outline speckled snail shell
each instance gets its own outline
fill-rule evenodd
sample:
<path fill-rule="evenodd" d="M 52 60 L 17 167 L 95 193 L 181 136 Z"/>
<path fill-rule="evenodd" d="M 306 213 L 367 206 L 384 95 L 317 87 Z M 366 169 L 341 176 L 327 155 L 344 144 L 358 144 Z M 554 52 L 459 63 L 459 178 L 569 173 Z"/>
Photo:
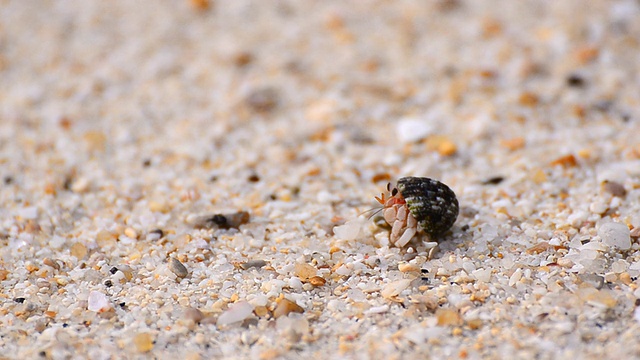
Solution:
<path fill-rule="evenodd" d="M 388 198 L 383 194 L 375 199 L 383 206 L 383 216 L 385 220 L 391 227 L 391 232 L 389 238 L 390 242 L 396 246 L 403 247 L 418 233 L 422 232 L 427 236 L 427 241 L 432 243 L 449 230 L 456 221 L 459 211 L 459 205 L 455 193 L 446 185 L 436 180 L 423 177 L 403 177 L 398 180 L 396 187 L 392 189 L 389 183 L 387 190 L 392 194 Z"/>
<path fill-rule="evenodd" d="M 459 204 L 455 194 L 448 186 L 436 180 L 424 177 L 403 177 L 398 180 L 396 186 L 400 194 L 405 200 L 411 214 L 417 220 L 418 226 L 418 231 L 423 231 L 433 240 L 447 231 L 452 227 L 456 220 L 459 212 Z"/>

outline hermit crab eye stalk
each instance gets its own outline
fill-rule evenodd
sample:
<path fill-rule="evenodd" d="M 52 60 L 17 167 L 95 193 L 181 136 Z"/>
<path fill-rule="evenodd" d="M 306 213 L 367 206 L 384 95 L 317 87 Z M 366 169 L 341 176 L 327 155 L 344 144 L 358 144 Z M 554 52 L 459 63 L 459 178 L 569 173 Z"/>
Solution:
<path fill-rule="evenodd" d="M 436 241 L 449 230 L 456 221 L 459 211 L 459 205 L 455 193 L 446 185 L 436 180 L 423 177 L 405 177 L 398 180 L 396 187 L 392 188 L 390 182 L 386 187 L 392 196 L 386 200 L 383 193 L 380 198 L 374 197 L 383 207 L 384 220 L 391 226 L 390 242 L 399 247 L 404 247 L 418 232 L 426 235 L 428 241 Z"/>

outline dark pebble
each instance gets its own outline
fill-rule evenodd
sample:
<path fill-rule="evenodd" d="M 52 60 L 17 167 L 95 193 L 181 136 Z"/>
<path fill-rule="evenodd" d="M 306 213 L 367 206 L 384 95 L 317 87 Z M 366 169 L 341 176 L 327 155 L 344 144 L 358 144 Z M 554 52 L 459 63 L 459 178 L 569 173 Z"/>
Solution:
<path fill-rule="evenodd" d="M 599 100 L 601 101 L 597 101 L 594 105 L 595 110 L 602 111 L 600 112 L 605 112 L 609 111 L 612 107 L 613 106 L 613 102 L 610 100 Z"/>
<path fill-rule="evenodd" d="M 568 86 L 575 87 L 582 87 L 586 85 L 586 80 L 585 82 L 584 78 L 577 74 L 572 74 L 567 77 L 566 81 Z"/>
<path fill-rule="evenodd" d="M 250 64 L 254 59 L 253 55 L 249 52 L 243 51 L 238 53 L 233 57 L 233 61 L 236 67 L 244 67 Z"/>
<path fill-rule="evenodd" d="M 495 185 L 499 184 L 505 180 L 505 178 L 501 176 L 494 176 L 496 177 L 492 177 L 483 181 L 482 184 L 487 185 Z"/>
<path fill-rule="evenodd" d="M 16 297 L 18 298 L 14 298 L 14 301 L 18 303 L 24 303 L 26 299 L 23 297 Z"/>
<path fill-rule="evenodd" d="M 583 274 L 578 276 L 582 279 L 582 281 L 591 285 L 595 288 L 599 290 L 604 286 L 604 277 L 601 276 L 596 274 Z"/>
<path fill-rule="evenodd" d="M 113 267 L 109 270 L 111 274 L 115 274 L 118 270 L 117 267 Z"/>
<path fill-rule="evenodd" d="M 237 228 L 240 226 L 249 222 L 250 216 L 248 212 L 242 211 L 237 213 L 225 214 L 216 214 L 209 216 L 204 216 L 196 220 L 193 227 L 200 229 L 210 229 L 217 228 L 224 229 Z"/>
<path fill-rule="evenodd" d="M 621 197 L 621 198 L 626 196 L 627 192 L 623 185 L 617 182 L 613 181 L 604 181 L 602 185 L 604 190 L 605 191 L 613 195 L 614 196 Z"/>
<path fill-rule="evenodd" d="M 182 278 L 186 277 L 188 275 L 188 271 L 186 267 L 177 259 L 175 258 L 171 258 L 170 261 L 170 269 L 177 277 Z"/>
<path fill-rule="evenodd" d="M 242 269 L 246 270 L 252 268 L 261 268 L 267 265 L 267 262 L 263 260 L 253 260 L 249 261 L 240 265 Z"/>
<path fill-rule="evenodd" d="M 248 107 L 257 112 L 268 112 L 276 108 L 278 104 L 279 100 L 279 96 L 277 91 L 273 88 L 269 87 L 255 89 L 249 93 L 249 95 L 245 98 L 245 102 Z"/>
<path fill-rule="evenodd" d="M 161 238 L 165 235 L 164 234 L 163 230 L 159 229 L 155 229 L 149 232 L 152 234 L 158 234 L 159 236 L 159 238 Z"/>

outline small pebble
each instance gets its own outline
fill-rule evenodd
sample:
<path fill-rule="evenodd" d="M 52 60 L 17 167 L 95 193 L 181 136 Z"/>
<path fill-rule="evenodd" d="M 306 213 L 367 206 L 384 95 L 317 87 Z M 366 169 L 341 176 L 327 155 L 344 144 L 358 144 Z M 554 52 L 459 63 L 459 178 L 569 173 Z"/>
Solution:
<path fill-rule="evenodd" d="M 160 229 L 154 229 L 147 234 L 146 239 L 148 241 L 155 241 L 159 240 L 164 236 L 164 232 Z"/>
<path fill-rule="evenodd" d="M 124 230 L 124 234 L 128 237 L 132 239 L 137 239 L 138 237 L 138 235 L 136 231 L 132 228 L 127 228 Z"/>
<path fill-rule="evenodd" d="M 427 121 L 420 119 L 410 118 L 399 120 L 396 126 L 396 130 L 397 136 L 399 141 L 403 143 L 409 143 L 424 139 L 433 132 L 433 127 Z"/>
<path fill-rule="evenodd" d="M 248 318 L 253 312 L 253 306 L 249 303 L 245 301 L 241 301 L 233 304 L 224 312 L 218 317 L 217 321 L 217 325 L 221 326 L 230 324 L 240 322 Z"/>
<path fill-rule="evenodd" d="M 305 317 L 301 315 L 295 316 L 281 317 L 276 320 L 276 329 L 281 332 L 288 333 L 294 333 L 300 335 L 304 335 L 308 334 L 309 330 L 309 325 L 308 321 Z"/>
<path fill-rule="evenodd" d="M 97 291 L 91 291 L 89 295 L 88 302 L 88 310 L 96 312 L 102 312 L 106 311 L 110 309 L 110 304 L 105 294 Z"/>
<path fill-rule="evenodd" d="M 147 333 L 139 333 L 134 336 L 133 341 L 134 345 L 135 345 L 138 352 L 145 353 L 151 351 L 153 348 L 153 338 L 151 334 Z"/>
<path fill-rule="evenodd" d="M 128 265 L 119 265 L 117 269 L 118 270 L 123 273 L 127 281 L 130 281 L 133 277 L 133 269 Z"/>
<path fill-rule="evenodd" d="M 579 277 L 582 281 L 591 285 L 595 288 L 599 290 L 600 289 L 604 286 L 604 281 L 605 281 L 604 277 L 601 276 L 596 274 L 583 274 L 579 275 Z"/>
<path fill-rule="evenodd" d="M 577 74 L 570 74 L 567 78 L 566 80 L 568 85 L 572 87 L 583 87 L 586 83 L 583 77 Z"/>
<path fill-rule="evenodd" d="M 44 264 L 53 268 L 56 270 L 60 270 L 60 266 L 58 262 L 47 257 L 43 259 L 43 264 Z"/>
<path fill-rule="evenodd" d="M 495 176 L 482 181 L 482 184 L 487 185 L 495 185 L 499 184 L 504 181 L 504 177 L 500 176 Z"/>
<path fill-rule="evenodd" d="M 73 183 L 70 187 L 71 190 L 75 193 L 82 193 L 86 192 L 89 188 L 90 187 L 90 183 L 88 179 L 83 177 L 82 177 L 73 182 Z"/>
<path fill-rule="evenodd" d="M 106 230 L 100 230 L 96 235 L 96 239 L 95 239 L 98 246 L 102 249 L 111 247 L 116 245 L 117 241 L 117 235 L 110 232 Z"/>
<path fill-rule="evenodd" d="M 601 225 L 597 232 L 600 237 L 604 243 L 610 246 L 618 248 L 622 250 L 626 250 L 630 249 L 631 245 L 630 236 L 630 231 L 626 224 L 614 222 L 609 222 Z"/>
<path fill-rule="evenodd" d="M 277 90 L 273 88 L 269 87 L 264 87 L 262 88 L 254 89 L 249 93 L 245 99 L 245 103 L 246 103 L 248 107 L 257 112 L 268 112 L 276 108 L 279 102 L 279 95 Z"/>
<path fill-rule="evenodd" d="M 317 287 L 318 287 L 322 286 L 326 284 L 326 280 L 324 278 L 317 276 L 312 276 L 314 277 L 309 278 L 309 283 L 314 286 Z"/>
<path fill-rule="evenodd" d="M 622 272 L 621 274 L 620 272 L 619 278 L 622 283 L 628 285 L 632 283 L 633 281 L 629 273 L 627 272 Z"/>
<path fill-rule="evenodd" d="M 252 260 L 241 264 L 240 267 L 245 270 L 247 270 L 251 268 L 261 268 L 267 265 L 267 262 L 263 260 Z"/>
<path fill-rule="evenodd" d="M 285 298 L 280 300 L 277 305 L 273 313 L 274 318 L 278 318 L 282 316 L 285 316 L 292 312 L 299 313 L 303 313 L 304 309 L 298 305 L 296 303 Z"/>
<path fill-rule="evenodd" d="M 38 215 L 38 208 L 34 206 L 23 208 L 17 210 L 17 214 L 16 215 L 26 220 L 32 220 L 37 219 Z"/>
<path fill-rule="evenodd" d="M 562 267 L 569 268 L 574 266 L 574 262 L 570 259 L 563 257 L 561 258 L 559 258 L 556 263 L 560 266 Z"/>
<path fill-rule="evenodd" d="M 238 228 L 242 225 L 248 223 L 250 219 L 249 213 L 244 211 L 239 212 L 226 214 L 216 214 L 208 216 L 203 216 L 196 219 L 193 226 L 198 229 L 213 229 L 217 228 L 224 229 Z"/>
<path fill-rule="evenodd" d="M 602 183 L 603 190 L 613 195 L 621 198 L 626 196 L 627 192 L 623 185 L 617 182 L 613 181 L 609 181 L 607 180 Z"/>
<path fill-rule="evenodd" d="M 263 318 L 268 315 L 269 311 L 268 310 L 265 306 L 256 306 L 254 310 L 255 313 L 258 317 Z"/>
<path fill-rule="evenodd" d="M 87 250 L 86 246 L 81 243 L 77 242 L 78 243 L 75 243 L 71 246 L 70 251 L 71 255 L 75 257 L 80 260 L 84 258 L 87 254 Z"/>
<path fill-rule="evenodd" d="M 351 221 L 347 221 L 344 225 L 336 226 L 333 229 L 335 235 L 338 239 L 350 241 L 356 240 L 360 232 L 362 224 L 359 220 L 353 220 Z"/>
<path fill-rule="evenodd" d="M 306 263 L 302 263 L 298 262 L 294 264 L 294 274 L 299 278 L 304 281 L 305 281 L 309 279 L 317 274 L 317 269 L 314 267 Z"/>
<path fill-rule="evenodd" d="M 385 304 L 385 305 L 378 306 L 369 308 L 366 312 L 365 310 L 365 314 L 369 315 L 370 314 L 378 314 L 387 312 L 389 310 L 389 306 Z"/>
<path fill-rule="evenodd" d="M 179 278 L 184 278 L 188 275 L 188 271 L 186 267 L 178 260 L 175 258 L 171 258 L 170 260 L 170 264 L 169 266 L 171 271 Z"/>
<path fill-rule="evenodd" d="M 195 323 L 200 323 L 205 316 L 199 309 L 191 307 L 189 307 L 184 310 L 183 315 L 184 318 Z"/>
<path fill-rule="evenodd" d="M 405 262 L 402 262 L 398 264 L 398 270 L 401 272 L 418 272 L 421 270 L 420 269 L 417 265 Z"/>
<path fill-rule="evenodd" d="M 457 311 L 450 309 L 441 309 L 436 310 L 437 324 L 439 326 L 462 325 L 462 319 L 460 315 Z"/>

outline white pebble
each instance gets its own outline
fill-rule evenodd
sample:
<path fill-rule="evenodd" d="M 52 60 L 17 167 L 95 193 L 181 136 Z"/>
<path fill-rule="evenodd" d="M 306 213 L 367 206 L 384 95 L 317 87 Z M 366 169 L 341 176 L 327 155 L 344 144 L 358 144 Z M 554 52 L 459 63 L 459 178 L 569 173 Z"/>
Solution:
<path fill-rule="evenodd" d="M 109 302 L 105 294 L 97 291 L 91 291 L 88 298 L 88 311 L 100 312 L 109 310 L 110 306 Z"/>
<path fill-rule="evenodd" d="M 412 118 L 407 118 L 401 120 L 397 123 L 396 130 L 398 138 L 400 142 L 405 143 L 414 142 L 422 139 L 429 135 L 433 130 L 432 126 L 423 120 Z"/>
<path fill-rule="evenodd" d="M 334 233 L 338 239 L 350 241 L 357 239 L 361 229 L 361 222 L 357 220 L 347 221 L 344 225 L 334 227 Z"/>
<path fill-rule="evenodd" d="M 17 214 L 16 215 L 26 220 L 32 220 L 37 218 L 38 216 L 38 211 L 37 207 L 33 206 L 29 207 L 22 208 L 17 210 Z"/>
<path fill-rule="evenodd" d="M 492 272 L 491 274 L 491 269 L 478 269 L 471 272 L 471 274 L 479 281 L 485 282 L 489 282 L 491 278 Z"/>
<path fill-rule="evenodd" d="M 240 301 L 230 306 L 229 309 L 224 312 L 218 317 L 217 321 L 217 325 L 220 326 L 234 323 L 242 321 L 249 317 L 253 311 L 253 306 L 249 303 L 245 301 Z"/>
<path fill-rule="evenodd" d="M 606 212 L 609 208 L 608 204 L 607 204 L 602 201 L 598 201 L 593 203 L 591 203 L 589 208 L 592 213 L 598 214 L 602 214 Z"/>
<path fill-rule="evenodd" d="M 62 248 L 62 247 L 66 242 L 66 238 L 65 238 L 61 236 L 53 235 L 49 241 L 49 245 L 51 248 L 58 249 Z"/>
<path fill-rule="evenodd" d="M 83 177 L 82 177 L 78 179 L 71 185 L 71 190 L 76 193 L 82 193 L 86 192 L 89 188 L 90 187 L 90 183 L 88 179 Z"/>
<path fill-rule="evenodd" d="M 317 194 L 317 201 L 320 203 L 329 203 L 333 202 L 341 200 L 340 199 L 340 197 L 330 192 L 323 190 Z"/>
<path fill-rule="evenodd" d="M 286 332 L 291 331 L 295 333 L 300 335 L 304 335 L 308 334 L 309 330 L 309 325 L 308 321 L 305 317 L 300 314 L 293 313 L 288 316 L 282 316 L 276 319 L 276 328 L 281 332 Z"/>
<path fill-rule="evenodd" d="M 296 277 L 293 277 L 289 279 L 289 287 L 298 292 L 300 292 L 302 291 L 302 287 L 303 285 L 300 279 Z"/>
<path fill-rule="evenodd" d="M 598 230 L 598 234 L 601 238 L 604 243 L 610 246 L 618 248 L 622 250 L 627 250 L 631 247 L 630 234 L 630 230 L 626 225 L 622 223 L 611 222 L 602 224 Z"/>
<path fill-rule="evenodd" d="M 365 315 L 382 313 L 386 312 L 389 310 L 389 306 L 387 305 L 384 305 L 380 306 L 372 307 L 365 311 Z"/>
<path fill-rule="evenodd" d="M 350 275 L 352 271 L 350 268 L 343 264 L 339 268 L 335 270 L 335 273 L 342 276 L 346 276 Z"/>
<path fill-rule="evenodd" d="M 636 307 L 634 311 L 634 319 L 639 322 L 640 322 L 640 307 Z"/>
<path fill-rule="evenodd" d="M 522 275 L 522 271 L 519 267 L 511 276 L 509 280 L 509 286 L 513 286 L 521 279 Z"/>

